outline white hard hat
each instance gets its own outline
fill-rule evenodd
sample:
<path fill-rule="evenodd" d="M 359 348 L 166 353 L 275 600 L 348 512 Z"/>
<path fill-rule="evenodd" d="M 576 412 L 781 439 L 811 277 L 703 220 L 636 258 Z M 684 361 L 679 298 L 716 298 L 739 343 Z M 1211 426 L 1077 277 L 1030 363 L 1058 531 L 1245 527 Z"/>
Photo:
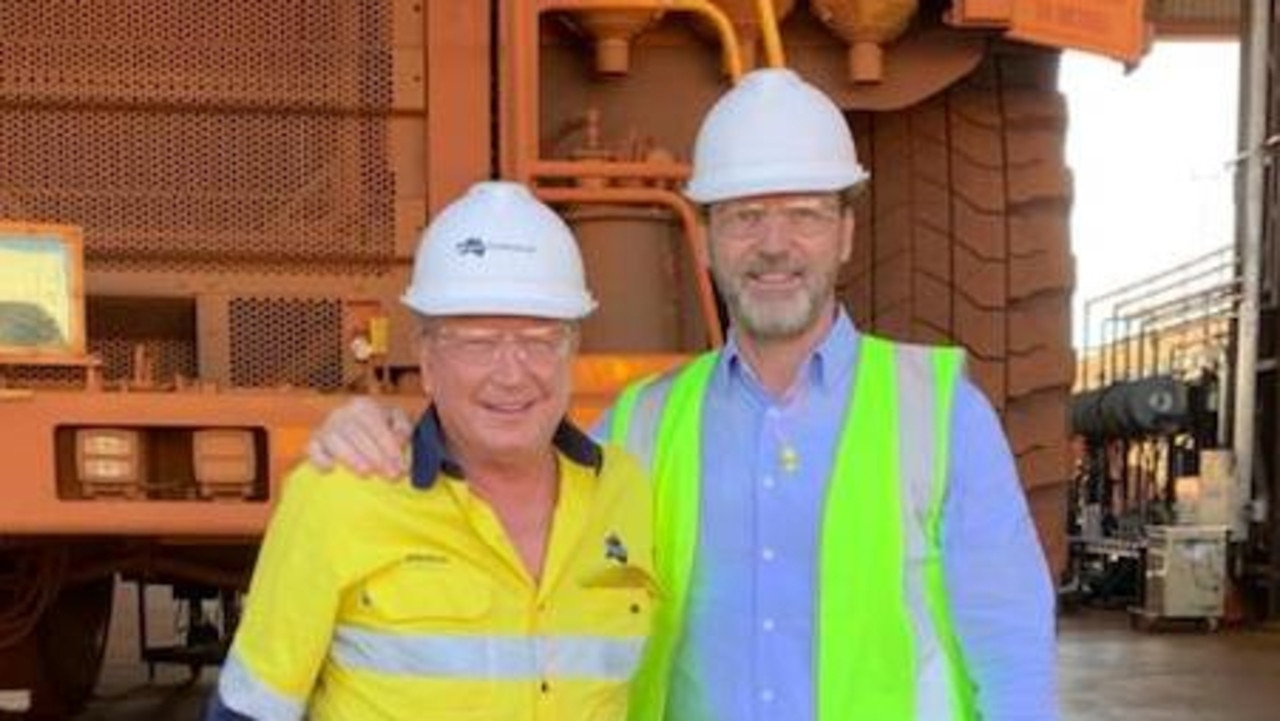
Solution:
<path fill-rule="evenodd" d="M 574 236 L 560 217 L 540 201 L 523 185 L 510 182 L 483 182 L 473 185 L 465 195 L 442 210 L 423 233 L 416 256 L 411 284 L 401 299 L 407 306 L 425 315 L 512 315 L 577 320 L 589 314 L 597 305 L 586 287 L 582 260 Z"/>
<path fill-rule="evenodd" d="M 840 191 L 864 181 L 870 174 L 858 163 L 852 135 L 840 109 L 823 93 L 788 69 L 770 68 L 749 72 L 713 106 L 702 124 L 695 142 L 693 173 L 684 193 L 698 204 L 766 194 Z"/>

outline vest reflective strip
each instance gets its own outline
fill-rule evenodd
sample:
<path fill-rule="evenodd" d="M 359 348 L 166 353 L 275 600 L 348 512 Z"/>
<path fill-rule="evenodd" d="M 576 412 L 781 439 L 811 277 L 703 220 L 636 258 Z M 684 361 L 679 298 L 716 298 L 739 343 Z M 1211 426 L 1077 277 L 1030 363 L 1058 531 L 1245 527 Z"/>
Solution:
<path fill-rule="evenodd" d="M 670 673 L 677 645 L 682 637 L 686 602 L 697 542 L 700 501 L 700 431 L 703 399 L 718 357 L 718 352 L 708 352 L 683 366 L 670 382 L 669 390 L 661 390 L 660 404 L 647 407 L 663 409 L 655 433 L 649 433 L 650 438 L 656 437 L 655 450 L 662 449 L 649 464 L 654 484 L 654 561 L 657 574 L 663 585 L 664 601 L 656 610 L 643 665 L 632 686 L 630 719 L 662 719 L 670 682 Z M 641 426 L 651 425 L 646 423 L 632 426 L 633 434 Z"/>
<path fill-rule="evenodd" d="M 634 383 L 626 388 L 614 408 L 610 431 L 613 442 L 624 447 L 640 460 L 642 468 L 651 473 L 655 446 L 657 442 L 659 425 L 675 376 L 675 372 L 667 372 L 654 379 L 647 379 Z"/>
<path fill-rule="evenodd" d="M 963 353 L 958 349 L 936 349 L 933 353 L 935 383 L 941 391 L 936 393 L 935 422 L 937 433 L 934 458 L 932 503 L 926 528 L 931 549 L 941 549 L 942 522 L 950 462 L 952 412 L 958 381 L 963 371 Z M 939 559 L 925 567 L 926 594 L 936 636 L 939 640 L 948 663 L 953 719 L 978 719 L 975 687 L 967 672 L 953 623 L 942 561 Z"/>
<path fill-rule="evenodd" d="M 387 634 L 349 626 L 340 626 L 336 629 L 330 653 L 332 661 L 345 668 L 394 675 L 467 679 L 527 680 L 546 679 L 583 679 L 621 681 L 630 679 L 638 665 L 645 639 L 561 635 L 549 636 L 484 636 Z"/>
<path fill-rule="evenodd" d="M 819 719 L 976 719 L 972 689 L 951 623 L 941 556 L 941 525 L 949 471 L 951 410 L 962 359 L 960 350 L 904 345 L 864 336 L 850 412 L 843 432 L 825 510 L 821 607 L 834 590 L 833 604 L 843 604 L 820 616 L 820 639 L 841 638 L 867 639 L 874 652 L 858 653 L 859 640 L 845 646 L 819 642 Z M 861 569 L 862 589 L 854 592 L 850 569 Z M 874 513 L 874 508 L 896 508 L 892 514 Z"/>
<path fill-rule="evenodd" d="M 636 401 L 641 390 L 650 382 L 651 377 L 629 384 L 619 396 L 614 406 L 610 427 L 610 438 L 616 443 L 622 446 L 629 434 L 629 429 Z"/>
<path fill-rule="evenodd" d="M 302 718 L 305 711 L 305 701 L 289 697 L 272 689 L 257 678 L 244 663 L 234 648 L 223 663 L 218 682 L 218 694 L 224 706 L 231 710 L 259 721 L 296 721 Z"/>
<path fill-rule="evenodd" d="M 899 448 L 901 479 L 906 501 L 903 514 L 906 550 L 910 568 L 919 568 L 921 572 L 905 574 L 906 599 L 913 618 L 916 674 L 916 718 L 941 719 L 955 718 L 960 697 L 955 691 L 964 674 L 955 678 L 953 671 L 962 667 L 950 653 L 944 640 L 952 636 L 951 625 L 938 622 L 937 610 L 949 611 L 942 574 L 940 528 L 946 489 L 950 443 L 949 430 L 955 383 L 959 376 L 961 355 L 957 350 L 905 345 L 896 346 L 896 366 L 900 381 L 898 391 L 899 436 L 912 439 Z"/>

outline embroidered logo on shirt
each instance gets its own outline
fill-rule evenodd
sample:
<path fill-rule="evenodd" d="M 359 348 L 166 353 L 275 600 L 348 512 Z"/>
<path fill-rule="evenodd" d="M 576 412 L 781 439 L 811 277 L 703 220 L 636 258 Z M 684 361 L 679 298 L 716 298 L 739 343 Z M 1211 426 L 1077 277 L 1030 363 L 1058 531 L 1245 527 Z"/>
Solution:
<path fill-rule="evenodd" d="M 628 564 L 628 553 L 626 548 L 622 541 L 616 533 L 610 533 L 605 540 L 605 558 L 623 564 Z"/>

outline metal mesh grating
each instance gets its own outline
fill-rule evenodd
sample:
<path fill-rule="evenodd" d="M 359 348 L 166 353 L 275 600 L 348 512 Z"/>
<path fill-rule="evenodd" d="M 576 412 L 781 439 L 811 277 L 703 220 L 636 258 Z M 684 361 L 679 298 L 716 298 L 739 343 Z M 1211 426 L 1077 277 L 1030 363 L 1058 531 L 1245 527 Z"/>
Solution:
<path fill-rule="evenodd" d="M 0 47 L 5 48 L 5 62 L 0 69 L 0 86 L 9 98 L 42 103 L 99 101 L 104 104 L 308 108 L 352 111 L 385 110 L 391 103 L 390 3 L 341 0 L 219 0 L 203 3 L 174 0 L 43 0 L 0 4 Z"/>
<path fill-rule="evenodd" d="M 286 298 L 237 298 L 230 301 L 229 311 L 231 332 L 231 383 L 237 387 L 277 387 L 286 385 L 332 391 L 343 387 L 343 305 L 339 300 Z"/>
<path fill-rule="evenodd" d="M 83 388 L 85 383 L 85 370 L 81 368 L 60 366 L 0 365 L 0 385 L 7 387 L 46 389 L 60 389 Z"/>
<path fill-rule="evenodd" d="M 118 338 L 91 338 L 88 342 L 89 352 L 100 357 L 102 378 L 107 384 L 132 379 L 132 365 L 136 348 L 141 345 L 155 362 L 155 383 L 162 386 L 172 385 L 179 375 L 190 380 L 197 375 L 197 363 L 195 349 L 191 343 L 180 339 L 158 338 L 142 340 Z M 48 388 L 82 388 L 85 381 L 85 370 L 75 367 L 16 365 L 0 369 L 9 385 L 19 387 Z"/>
<path fill-rule="evenodd" d="M 108 338 L 90 343 L 91 349 L 103 360 L 103 379 L 109 381 L 127 379 L 131 377 L 135 349 L 140 345 L 153 360 L 155 369 L 155 381 L 162 385 L 172 384 L 178 376 L 192 380 L 197 374 L 195 349 L 193 345 L 179 339 L 150 339 L 140 342 L 128 339 Z"/>
<path fill-rule="evenodd" d="M 208 4 L 175 0 L 104 0 L 93 3 L 52 0 L 41 3 L 0 3 L 0 187 L 0 216 L 81 224 L 86 228 L 87 258 L 108 269 L 224 271 L 251 264 L 256 271 L 381 272 L 394 252 L 394 180 L 387 159 L 387 123 L 392 101 L 391 11 L 389 2 L 219 0 Z"/>

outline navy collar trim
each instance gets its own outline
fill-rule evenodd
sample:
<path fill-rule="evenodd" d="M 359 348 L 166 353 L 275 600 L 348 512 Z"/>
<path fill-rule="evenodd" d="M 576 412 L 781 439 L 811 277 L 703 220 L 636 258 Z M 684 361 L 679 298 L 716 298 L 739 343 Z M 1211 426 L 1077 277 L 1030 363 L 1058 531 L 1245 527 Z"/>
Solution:
<path fill-rule="evenodd" d="M 433 405 L 424 412 L 413 432 L 411 480 L 414 487 L 423 490 L 430 489 L 441 472 L 455 479 L 465 480 L 465 474 L 460 464 L 449 455 L 436 409 Z M 555 448 L 575 463 L 590 468 L 598 475 L 603 465 L 603 455 L 601 447 L 585 433 L 566 420 L 562 420 L 552 439 Z"/>

